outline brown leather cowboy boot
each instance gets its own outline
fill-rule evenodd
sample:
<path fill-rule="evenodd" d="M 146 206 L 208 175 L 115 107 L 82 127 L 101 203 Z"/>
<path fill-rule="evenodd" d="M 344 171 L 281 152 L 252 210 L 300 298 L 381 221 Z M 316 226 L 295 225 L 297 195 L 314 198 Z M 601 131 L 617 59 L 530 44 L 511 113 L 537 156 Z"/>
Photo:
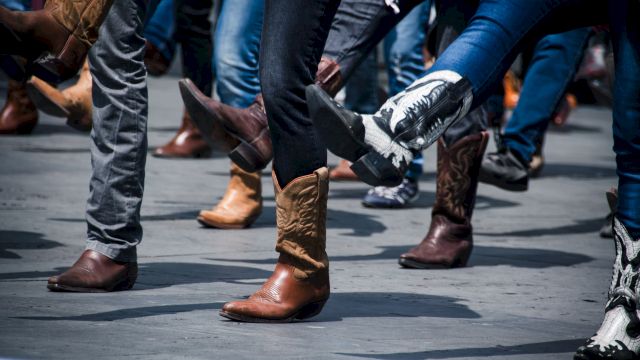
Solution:
<path fill-rule="evenodd" d="M 38 120 L 38 113 L 36 107 L 28 96 L 25 88 L 25 84 L 13 80 L 9 80 L 8 85 L 7 101 L 5 102 L 4 106 L 0 112 L 0 134 L 30 134 L 36 125 Z"/>
<path fill-rule="evenodd" d="M 208 97 L 198 90 L 188 78 L 180 81 L 181 94 L 187 110 L 191 115 L 197 127 L 205 134 L 211 134 L 204 138 L 211 144 L 220 142 L 220 127 L 227 133 L 238 140 L 238 145 L 229 152 L 229 157 L 237 164 L 246 171 L 253 172 L 264 169 L 272 158 L 272 146 L 262 96 L 258 95 L 252 104 L 244 109 L 238 109 L 224 104 Z M 328 92 L 333 95 L 342 87 L 343 83 L 338 63 L 327 58 L 321 58 L 316 75 L 316 83 Z"/>
<path fill-rule="evenodd" d="M 261 171 L 252 173 L 246 172 L 239 167 L 235 163 L 231 162 L 230 179 L 225 194 L 218 204 L 212 210 L 202 210 L 197 219 L 202 225 L 225 229 L 231 229 L 244 228 L 250 226 L 258 217 L 262 210 L 261 177 Z"/>
<path fill-rule="evenodd" d="M 402 267 L 427 269 L 465 267 L 472 250 L 472 231 L 471 218 L 475 203 L 479 169 L 489 136 L 487 132 L 482 132 L 464 137 L 452 145 L 447 147 L 441 137 L 438 143 L 438 167 L 436 199 L 432 212 L 432 219 L 429 231 L 422 242 L 408 252 L 400 256 L 399 263 Z"/>
<path fill-rule="evenodd" d="M 58 83 L 74 76 L 81 67 L 88 51 L 98 37 L 98 31 L 112 4 L 112 0 L 88 0 L 80 1 L 58 0 L 48 0 L 43 10 L 23 12 L 14 12 L 0 6 L 0 36 L 3 40 L 0 46 L 0 53 L 19 55 L 26 57 L 31 63 L 31 70 L 34 75 L 48 82 Z"/>
<path fill-rule="evenodd" d="M 85 250 L 80 257 L 72 267 L 60 275 L 50 277 L 48 280 L 47 288 L 53 291 L 86 292 L 108 292 L 113 291 L 128 290 L 132 288 L 137 278 L 138 269 L 137 262 L 129 263 L 117 262 L 93 250 Z"/>
<path fill-rule="evenodd" d="M 359 181 L 358 177 L 353 171 L 350 167 L 352 163 L 346 160 L 341 159 L 338 165 L 331 170 L 329 176 L 331 180 L 336 181 Z"/>
<path fill-rule="evenodd" d="M 92 79 L 89 68 L 88 61 L 85 62 L 80 72 L 78 81 L 73 85 L 61 91 L 50 85 L 46 82 L 34 76 L 27 84 L 27 90 L 31 98 L 39 109 L 48 114 L 57 117 L 65 117 L 69 126 L 80 131 L 89 131 L 92 126 Z"/>
<path fill-rule="evenodd" d="M 194 125 L 188 112 L 184 111 L 180 128 L 174 137 L 166 144 L 156 149 L 152 154 L 153 156 L 163 158 L 198 158 L 209 157 L 211 152 L 211 148 L 204 139 L 200 131 Z"/>
<path fill-rule="evenodd" d="M 274 272 L 261 288 L 246 300 L 230 302 L 223 306 L 220 315 L 233 320 L 251 322 L 290 322 L 296 319 L 305 319 L 317 315 L 322 309 L 330 294 L 328 267 L 328 258 L 325 251 L 326 237 L 326 216 L 328 189 L 328 169 L 324 167 L 318 169 L 312 174 L 296 178 L 280 190 L 275 174 L 273 178 L 276 195 L 277 244 L 276 249 L 280 254 Z"/>

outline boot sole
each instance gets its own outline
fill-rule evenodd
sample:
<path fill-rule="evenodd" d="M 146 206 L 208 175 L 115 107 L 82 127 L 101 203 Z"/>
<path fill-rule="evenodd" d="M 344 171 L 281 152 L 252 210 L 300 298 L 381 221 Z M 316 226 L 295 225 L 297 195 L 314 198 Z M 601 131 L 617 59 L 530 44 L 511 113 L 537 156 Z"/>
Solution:
<path fill-rule="evenodd" d="M 39 90 L 39 88 L 34 85 L 30 82 L 27 82 L 26 87 L 28 95 L 35 104 L 37 108 L 41 110 L 47 114 L 53 116 L 67 118 L 71 113 L 63 107 L 48 96 Z"/>
<path fill-rule="evenodd" d="M 306 305 L 289 317 L 281 319 L 267 319 L 248 316 L 227 312 L 223 310 L 220 310 L 219 315 L 228 319 L 241 322 L 256 323 L 290 323 L 296 320 L 303 320 L 308 319 L 317 315 L 321 312 L 327 300 L 323 300 L 315 302 Z"/>
<path fill-rule="evenodd" d="M 418 269 L 426 269 L 439 270 L 457 268 L 466 267 L 466 261 L 459 260 L 454 263 L 450 266 L 439 264 L 435 264 L 425 263 L 413 260 L 402 258 L 398 259 L 398 264 L 405 268 Z"/>
<path fill-rule="evenodd" d="M 528 190 L 528 179 L 515 181 L 507 181 L 492 174 L 481 170 L 479 174 L 478 180 L 483 183 L 488 184 L 495 186 L 504 190 L 516 192 L 523 192 Z"/>
<path fill-rule="evenodd" d="M 119 291 L 123 291 L 130 290 L 134 285 L 137 277 L 130 277 L 123 280 L 112 287 L 108 289 L 89 288 L 68 286 L 60 284 L 47 284 L 48 289 L 53 292 L 67 292 L 90 293 L 103 293 Z"/>
<path fill-rule="evenodd" d="M 240 137 L 222 121 L 214 114 L 209 111 L 207 107 L 193 91 L 188 82 L 184 80 L 179 80 L 179 87 L 184 104 L 193 122 L 202 134 L 211 134 L 213 129 L 213 124 L 208 121 L 210 119 L 219 123 L 228 135 L 239 141 L 238 145 L 226 144 L 226 146 L 221 146 L 219 142 L 213 142 L 209 135 L 202 136 L 210 146 L 220 149 L 227 153 L 228 157 L 244 170 L 248 172 L 255 172 L 264 169 L 272 159 L 264 159 L 256 149 L 249 143 Z M 264 129 L 255 141 L 260 140 L 269 135 L 268 129 Z"/>
<path fill-rule="evenodd" d="M 212 153 L 211 150 L 205 150 L 201 151 L 198 151 L 192 154 L 185 155 L 163 154 L 159 154 L 154 152 L 151 154 L 153 157 L 165 159 L 203 159 L 210 158 Z"/>
<path fill-rule="evenodd" d="M 209 228 L 228 229 L 242 229 L 250 227 L 257 218 L 257 217 L 249 219 L 246 224 L 226 224 L 209 221 L 199 215 L 196 220 L 202 225 Z"/>
<path fill-rule="evenodd" d="M 316 129 L 324 141 L 328 149 L 336 155 L 352 162 L 351 168 L 361 181 L 373 186 L 397 186 L 403 181 L 403 174 L 388 160 L 354 136 L 352 127 L 348 120 L 331 110 L 335 106 L 332 98 L 316 85 L 309 85 L 306 90 L 306 94 L 310 115 Z"/>

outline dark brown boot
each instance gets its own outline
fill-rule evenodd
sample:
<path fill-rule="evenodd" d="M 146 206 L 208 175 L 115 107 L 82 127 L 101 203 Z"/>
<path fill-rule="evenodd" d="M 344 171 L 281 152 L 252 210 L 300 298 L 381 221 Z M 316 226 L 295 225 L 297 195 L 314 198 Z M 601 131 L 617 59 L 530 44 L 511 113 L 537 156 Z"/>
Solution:
<path fill-rule="evenodd" d="M 117 262 L 93 250 L 85 250 L 73 266 L 61 275 L 50 277 L 48 280 L 47 288 L 52 291 L 87 292 L 105 292 L 125 290 L 131 289 L 136 281 L 138 269 L 137 263 L 129 263 Z"/>
<path fill-rule="evenodd" d="M 328 258 L 325 251 L 326 239 L 326 216 L 328 189 L 328 170 L 324 166 L 311 174 L 294 179 L 281 190 L 274 173 L 273 178 L 276 196 L 277 243 L 276 248 L 280 255 L 273 274 L 258 291 L 245 300 L 236 301 L 225 304 L 219 315 L 233 320 L 251 322 L 288 322 L 298 319 L 305 319 L 317 315 L 322 309 L 330 294 L 328 267 Z"/>
<path fill-rule="evenodd" d="M 80 1 L 58 0 L 48 0 L 43 10 L 23 12 L 14 12 L 0 6 L 0 38 L 4 40 L 0 45 L 0 52 L 6 54 L 20 55 L 26 57 L 31 63 L 32 74 L 48 82 L 58 83 L 70 78 L 76 74 L 81 67 L 88 51 L 98 37 L 98 31 L 112 4 L 112 0 L 88 0 Z"/>
<path fill-rule="evenodd" d="M 223 142 L 222 138 L 226 133 L 237 140 L 237 144 L 229 152 L 229 157 L 245 171 L 252 172 L 264 169 L 272 159 L 272 148 L 267 119 L 261 94 L 257 96 L 255 100 L 248 108 L 238 109 L 209 98 L 197 89 L 190 80 L 185 79 L 180 82 L 180 89 L 186 108 L 203 134 L 212 134 L 204 137 L 210 144 Z M 316 75 L 316 81 L 324 90 L 333 95 L 342 87 L 343 83 L 338 64 L 334 61 L 326 58 L 321 58 Z"/>
<path fill-rule="evenodd" d="M 429 231 L 422 242 L 408 252 L 400 256 L 399 263 L 402 267 L 427 269 L 465 267 L 473 247 L 471 218 L 475 203 L 479 169 L 489 136 L 486 132 L 465 136 L 451 146 L 447 147 L 441 138 L 438 142 L 438 169 L 436 199 L 432 212 L 432 219 Z"/>
<path fill-rule="evenodd" d="M 36 125 L 38 120 L 38 112 L 35 106 L 28 96 L 26 90 L 25 84 L 13 80 L 9 80 L 8 85 L 7 101 L 5 102 L 4 106 L 0 112 L 0 134 L 30 134 Z"/>
<path fill-rule="evenodd" d="M 211 149 L 200 132 L 197 127 L 195 127 L 188 113 L 184 111 L 181 125 L 177 133 L 167 144 L 156 149 L 152 154 L 153 156 L 163 158 L 199 158 L 210 157 Z"/>

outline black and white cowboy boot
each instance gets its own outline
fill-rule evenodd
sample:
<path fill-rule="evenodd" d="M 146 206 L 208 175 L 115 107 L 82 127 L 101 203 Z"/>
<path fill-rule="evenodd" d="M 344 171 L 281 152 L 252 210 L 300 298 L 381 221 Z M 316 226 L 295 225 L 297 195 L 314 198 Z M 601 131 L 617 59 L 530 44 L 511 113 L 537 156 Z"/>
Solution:
<path fill-rule="evenodd" d="M 632 239 L 624 225 L 614 216 L 613 230 L 616 247 L 616 258 L 614 263 L 612 284 L 609 291 L 604 320 L 598 332 L 578 349 L 574 357 L 575 360 L 609 359 L 616 360 L 623 360 L 640 359 L 640 324 L 638 302 L 640 295 L 640 268 L 640 239 Z"/>
<path fill-rule="evenodd" d="M 354 163 L 351 167 L 361 180 L 371 185 L 395 186 L 402 182 L 403 176 L 414 154 L 426 148 L 438 139 L 450 125 L 468 113 L 472 102 L 472 91 L 470 82 L 453 71 L 436 71 L 416 81 L 402 92 L 387 100 L 375 114 L 361 115 L 346 109 L 336 102 L 317 85 L 307 86 L 306 94 L 310 115 L 318 132 L 331 152 Z"/>

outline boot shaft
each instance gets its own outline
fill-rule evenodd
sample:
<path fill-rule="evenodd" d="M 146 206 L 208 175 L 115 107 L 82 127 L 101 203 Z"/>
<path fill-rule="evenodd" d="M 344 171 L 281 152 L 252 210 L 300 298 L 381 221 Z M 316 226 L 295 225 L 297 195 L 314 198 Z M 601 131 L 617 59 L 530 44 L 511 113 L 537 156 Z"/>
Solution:
<path fill-rule="evenodd" d="M 113 0 L 47 0 L 45 4 L 45 10 L 49 11 L 56 20 L 59 23 L 75 36 L 79 40 L 90 48 L 97 40 L 100 26 L 106 17 L 112 4 Z"/>

